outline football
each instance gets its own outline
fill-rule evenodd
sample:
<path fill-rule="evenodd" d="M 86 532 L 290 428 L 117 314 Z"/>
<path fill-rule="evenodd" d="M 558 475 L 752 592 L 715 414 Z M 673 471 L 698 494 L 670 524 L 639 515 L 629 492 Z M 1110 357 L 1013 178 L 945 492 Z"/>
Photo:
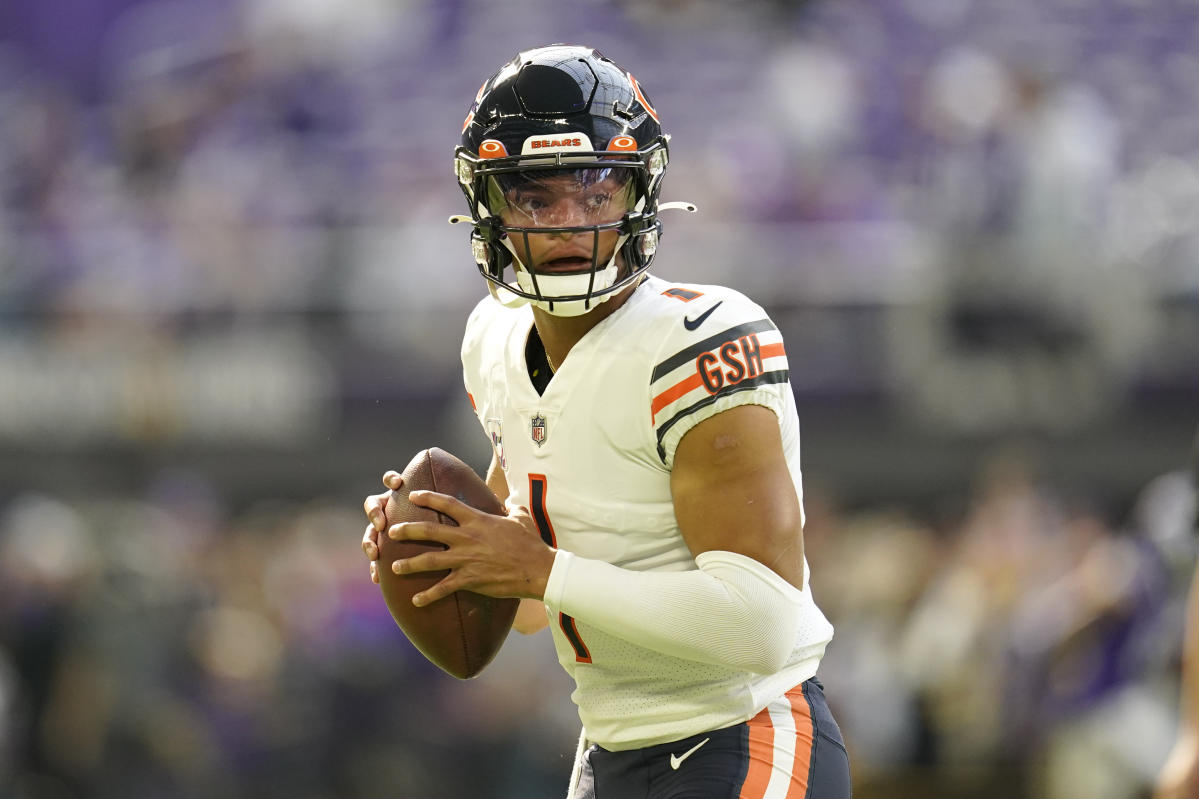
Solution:
<path fill-rule="evenodd" d="M 396 623 L 417 649 L 433 663 L 454 677 L 468 679 L 478 674 L 495 656 L 510 631 L 519 603 L 515 598 L 498 599 L 466 591 L 458 591 L 424 607 L 416 607 L 411 600 L 413 595 L 434 585 L 449 573 L 444 571 L 397 575 L 391 569 L 391 562 L 421 554 L 431 549 L 445 550 L 444 544 L 430 541 L 397 541 L 380 533 L 379 581 L 385 603 Z M 505 514 L 505 508 L 474 470 L 455 456 L 439 448 L 431 448 L 417 453 L 403 471 L 403 487 L 391 493 L 384 510 L 388 526 L 401 522 L 427 520 L 455 526 L 455 521 L 448 516 L 410 503 L 408 497 L 410 490 L 429 490 L 453 496 L 468 505 L 488 513 Z"/>

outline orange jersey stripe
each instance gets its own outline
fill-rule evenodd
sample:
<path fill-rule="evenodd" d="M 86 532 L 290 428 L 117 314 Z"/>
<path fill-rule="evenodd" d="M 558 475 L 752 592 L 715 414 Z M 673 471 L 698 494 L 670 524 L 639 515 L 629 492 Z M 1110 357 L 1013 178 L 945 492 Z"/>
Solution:
<path fill-rule="evenodd" d="M 748 722 L 748 755 L 750 759 L 745 780 L 742 784 L 738 799 L 763 799 L 771 776 L 774 748 L 774 727 L 769 715 L 769 708 L 765 708 Z"/>
<path fill-rule="evenodd" d="M 703 380 L 698 372 L 689 376 L 675 385 L 656 396 L 651 403 L 651 421 L 655 417 L 658 411 L 701 385 Z"/>
<path fill-rule="evenodd" d="M 781 341 L 776 343 L 768 344 L 761 346 L 760 351 L 760 356 L 764 359 L 779 356 L 785 356 L 785 350 L 784 345 Z"/>
<path fill-rule="evenodd" d="M 787 697 L 791 705 L 796 728 L 796 741 L 795 756 L 791 782 L 786 799 L 804 799 L 807 793 L 815 731 L 810 709 L 801 685 L 789 690 Z"/>
<path fill-rule="evenodd" d="M 651 403 L 651 420 L 653 421 L 660 410 L 674 401 L 700 386 L 703 378 L 696 372 L 655 397 Z M 785 349 L 783 343 L 779 342 L 771 344 L 763 345 L 759 351 L 763 359 L 785 355 Z"/>

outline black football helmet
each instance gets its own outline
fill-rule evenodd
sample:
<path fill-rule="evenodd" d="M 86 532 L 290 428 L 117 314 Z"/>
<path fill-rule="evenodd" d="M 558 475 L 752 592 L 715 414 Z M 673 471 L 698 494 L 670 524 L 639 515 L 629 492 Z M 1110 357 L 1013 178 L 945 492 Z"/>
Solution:
<path fill-rule="evenodd" d="M 659 205 L 658 196 L 669 157 L 668 138 L 662 131 L 656 111 L 633 76 L 590 47 L 552 45 L 520 53 L 483 84 L 465 120 L 460 144 L 455 150 L 455 171 L 470 208 L 470 217 L 454 216 L 450 222 L 472 222 L 472 253 L 494 296 L 506 305 L 532 303 L 556 315 L 571 316 L 584 313 L 634 281 L 648 269 L 657 248 L 661 227 L 657 214 L 662 207 L 695 208 L 682 202 Z M 538 271 L 521 261 L 513 238 L 523 237 L 525 254 L 529 252 L 529 234 L 586 234 L 591 235 L 589 267 Z M 571 218 L 586 224 L 560 225 L 550 213 L 538 218 L 536 192 L 554 182 L 581 195 L 585 218 Z M 600 252 L 600 235 L 606 231 L 616 232 L 616 247 L 610 259 Z M 507 268 L 513 267 L 514 280 L 504 279 Z"/>

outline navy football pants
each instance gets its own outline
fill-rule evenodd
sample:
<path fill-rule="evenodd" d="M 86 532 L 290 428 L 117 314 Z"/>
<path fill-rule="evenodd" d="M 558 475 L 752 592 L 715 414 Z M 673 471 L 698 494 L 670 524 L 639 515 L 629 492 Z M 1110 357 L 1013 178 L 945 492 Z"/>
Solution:
<path fill-rule="evenodd" d="M 570 799 L 848 799 L 851 795 L 848 758 L 839 727 L 829 711 L 820 682 L 813 678 L 790 690 L 748 722 L 669 743 L 634 750 L 610 752 L 593 744 L 584 752 L 579 785 Z"/>

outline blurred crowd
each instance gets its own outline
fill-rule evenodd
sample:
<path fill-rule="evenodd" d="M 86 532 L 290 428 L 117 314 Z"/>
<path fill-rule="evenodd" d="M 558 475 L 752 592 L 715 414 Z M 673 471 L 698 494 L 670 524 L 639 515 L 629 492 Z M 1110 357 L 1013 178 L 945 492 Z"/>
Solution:
<path fill-rule="evenodd" d="M 804 537 L 813 563 L 813 589 L 837 625 L 836 641 L 824 663 L 831 698 L 849 735 L 859 782 L 866 796 L 1088 797 L 1111 799 L 1147 796 L 1175 737 L 1184 608 L 1195 552 L 1195 488 L 1186 469 L 1162 474 L 1145 487 L 1128 516 L 1120 518 L 1046 475 L 1033 451 L 1017 447 L 991 455 L 968 497 L 926 514 L 885 507 L 847 516 L 816 499 Z"/>
<path fill-rule="evenodd" d="M 664 198 L 696 201 L 698 222 L 670 220 L 656 270 L 670 279 L 724 282 L 763 300 L 787 337 L 799 407 L 854 400 L 940 441 L 1032 441 L 978 460 L 968 492 L 924 486 L 918 503 L 894 501 L 931 463 L 854 492 L 810 466 L 807 545 L 816 596 L 838 629 L 821 674 L 853 754 L 859 796 L 1142 798 L 1174 735 L 1183 599 L 1195 558 L 1194 493 L 1171 453 L 1140 452 L 1091 470 L 1140 470 L 1126 498 L 1048 470 L 1037 443 L 1068 432 L 1076 442 L 1119 425 L 1138 435 L 1137 403 L 1162 396 L 1199 408 L 1199 6 L 1188 0 L 745 0 L 592 0 L 489 3 L 476 0 L 99 0 L 89 3 L 3 0 L 0 20 L 0 797 L 364 797 L 525 799 L 563 792 L 578 726 L 548 639 L 515 637 L 481 678 L 462 684 L 435 671 L 403 640 L 366 575 L 357 502 L 373 487 L 293 498 L 330 450 L 375 439 L 381 419 L 461 401 L 457 354 L 462 321 L 483 290 L 461 232 L 444 223 L 463 204 L 450 169 L 452 147 L 479 81 L 520 49 L 558 40 L 592 44 L 635 71 L 674 138 Z M 465 436 L 454 416 L 429 416 L 421 432 L 450 447 Z M 296 454 L 277 474 L 247 466 L 262 448 Z M 123 493 L 76 482 L 91 477 L 134 486 Z M 396 433 L 393 452 L 418 446 Z"/>
<path fill-rule="evenodd" d="M 154 486 L 151 497 L 79 501 L 28 494 L 9 502 L 0 525 L 0 795 L 17 799 L 73 799 L 77 797 L 520 797 L 557 795 L 573 757 L 577 723 L 548 640 L 511 642 L 484 679 L 462 684 L 428 664 L 403 638 L 364 569 L 365 559 L 343 533 L 361 525 L 344 507 L 264 502 L 234 516 L 193 477 L 174 476 Z"/>
<path fill-rule="evenodd" d="M 889 338 L 852 321 L 838 337 L 887 356 L 882 363 L 828 356 L 804 376 L 817 389 L 874 379 L 932 417 L 962 429 L 1001 427 L 1027 417 L 1053 426 L 1098 418 L 1133 381 L 1186 382 L 1199 361 L 1193 344 L 1199 192 L 1197 8 L 1184 0 L 1160 0 L 1151 11 L 1133 0 L 989 3 L 966 0 L 725 4 L 701 0 L 627 4 L 578 0 L 575 14 L 554 13 L 552 2 L 524 0 L 492 15 L 467 0 L 296 4 L 266 0 L 96 0 L 84 18 L 63 26 L 57 3 L 11 0 L 0 11 L 0 312 L 16 336 L 0 353 L 0 376 L 40 355 L 51 385 L 19 389 L 0 431 L 18 438 L 56 430 L 43 416 L 81 408 L 38 410 L 78 379 L 79 356 L 136 380 L 165 352 L 186 357 L 218 330 L 272 331 L 293 343 L 275 365 L 292 384 L 324 368 L 343 384 L 353 366 L 378 355 L 416 361 L 430 384 L 455 386 L 458 327 L 479 293 L 461 232 L 444 223 L 463 203 L 450 172 L 450 152 L 478 81 L 524 46 L 555 40 L 587 41 L 639 70 L 673 137 L 675 155 L 664 196 L 699 202 L 702 213 L 662 250 L 660 271 L 680 278 L 735 282 L 779 309 L 850 305 L 904 311 L 905 335 Z M 336 400 L 322 386 L 302 386 L 289 436 L 297 436 Z M 220 426 L 155 421 L 148 425 L 164 436 L 220 436 Z M 188 386 L 167 375 L 158 402 L 177 403 Z M 974 385 L 987 385 L 989 399 L 948 404 Z M 107 417 L 78 435 L 93 440 L 119 421 Z M 222 351 L 262 350 L 239 340 L 221 340 Z"/>

